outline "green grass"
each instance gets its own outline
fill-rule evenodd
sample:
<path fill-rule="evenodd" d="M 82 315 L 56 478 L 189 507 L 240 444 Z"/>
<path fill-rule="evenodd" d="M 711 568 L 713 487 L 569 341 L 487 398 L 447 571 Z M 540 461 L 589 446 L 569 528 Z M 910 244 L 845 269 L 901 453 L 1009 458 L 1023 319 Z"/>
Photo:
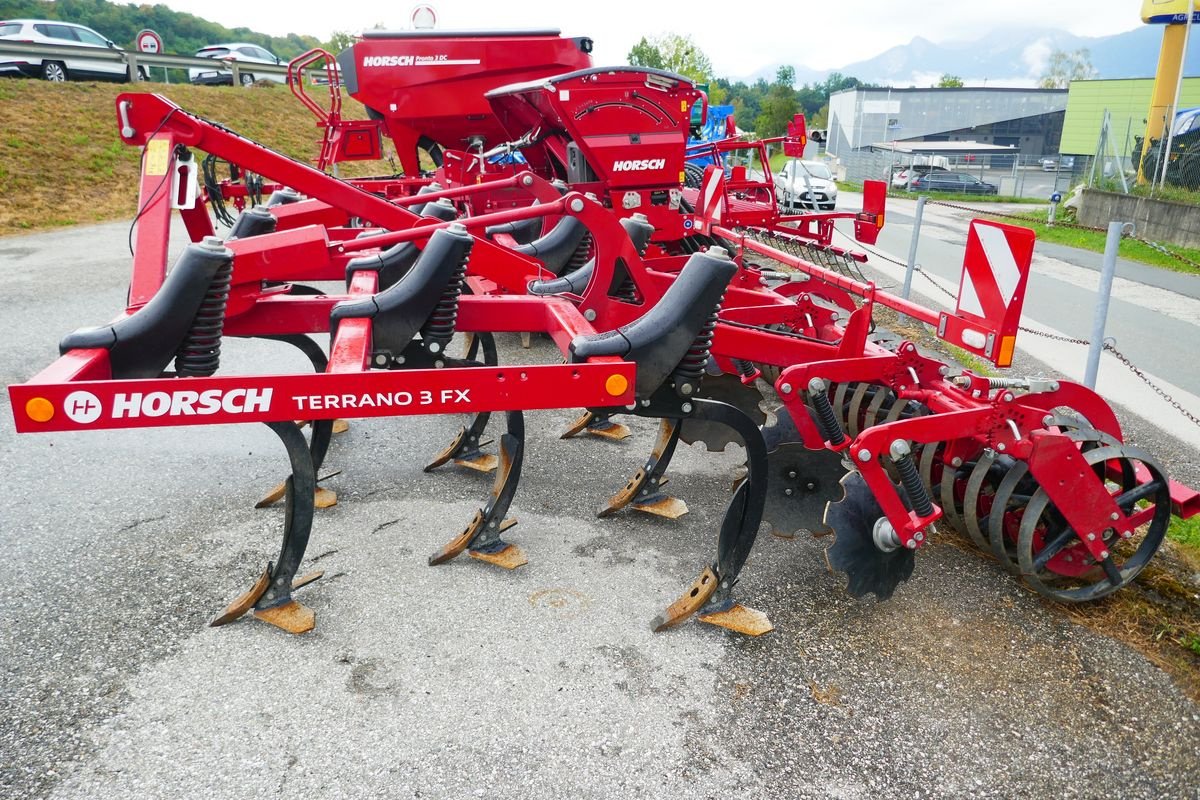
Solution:
<path fill-rule="evenodd" d="M 1200 560 L 1200 516 L 1185 520 L 1172 516 L 1167 534 L 1169 539 Z"/>
<path fill-rule="evenodd" d="M 1033 229 L 1039 240 L 1104 253 L 1106 237 L 1104 232 L 1058 226 L 1047 226 L 1045 214 L 1023 212 L 1016 215 L 1018 219 L 1005 218 L 1000 221 L 1015 223 Z M 1200 269 L 1166 255 L 1151 247 L 1133 239 L 1125 238 L 1120 243 L 1119 254 L 1122 258 L 1187 274 L 1200 275 Z M 1193 261 L 1200 262 L 1200 249 L 1180 247 L 1172 245 L 1169 249 Z"/>

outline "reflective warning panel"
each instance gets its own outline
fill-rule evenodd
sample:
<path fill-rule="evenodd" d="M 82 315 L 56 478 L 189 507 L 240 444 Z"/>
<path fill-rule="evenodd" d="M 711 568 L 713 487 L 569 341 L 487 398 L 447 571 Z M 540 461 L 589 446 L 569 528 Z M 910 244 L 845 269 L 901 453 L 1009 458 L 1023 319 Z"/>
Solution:
<path fill-rule="evenodd" d="M 953 316 L 943 313 L 940 318 L 938 334 L 943 339 L 989 360 L 1002 368 L 1011 364 L 1035 240 L 1035 233 L 1029 229 L 991 221 L 973 220 L 970 225 L 959 288 L 957 308 Z"/>

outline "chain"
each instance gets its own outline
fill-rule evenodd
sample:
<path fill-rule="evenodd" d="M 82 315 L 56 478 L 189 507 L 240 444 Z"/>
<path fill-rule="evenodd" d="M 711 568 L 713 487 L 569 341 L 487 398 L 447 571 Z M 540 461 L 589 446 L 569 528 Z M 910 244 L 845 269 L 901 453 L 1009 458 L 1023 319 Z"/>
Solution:
<path fill-rule="evenodd" d="M 1194 268 L 1200 270 L 1200 263 L 1199 263 L 1169 249 L 1163 245 L 1131 234 L 1126 237 L 1139 242 L 1159 252 Z"/>
<path fill-rule="evenodd" d="M 1115 347 L 1111 342 L 1105 341 L 1102 349 L 1109 352 L 1137 377 L 1165 401 L 1191 422 L 1200 428 L 1200 419 L 1187 410 L 1175 399 L 1159 386 L 1152 381 L 1125 355 Z M 1088 340 L 1064 336 L 1026 327 L 1020 326 L 1019 331 L 1058 341 L 1085 346 L 1092 345 Z"/>

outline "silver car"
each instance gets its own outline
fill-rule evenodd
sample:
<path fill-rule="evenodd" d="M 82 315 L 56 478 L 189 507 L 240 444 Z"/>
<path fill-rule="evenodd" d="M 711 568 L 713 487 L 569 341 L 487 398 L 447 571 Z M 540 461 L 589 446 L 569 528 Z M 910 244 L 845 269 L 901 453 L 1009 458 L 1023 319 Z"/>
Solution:
<path fill-rule="evenodd" d="M 286 83 L 286 76 L 282 74 L 261 72 L 255 73 L 254 64 L 279 66 L 287 63 L 260 46 L 248 43 L 232 43 L 207 46 L 197 51 L 194 55 L 199 58 L 210 58 L 216 60 L 238 60 L 240 84 L 248 86 L 261 79 L 281 83 Z M 222 84 L 233 85 L 232 71 L 225 65 L 214 63 L 213 68 L 189 68 L 189 77 L 192 84 L 218 85 Z"/>
<path fill-rule="evenodd" d="M 97 80 L 128 81 L 128 68 L 123 60 L 87 58 L 87 48 L 122 51 L 115 43 L 93 30 L 81 25 L 54 20 L 16 19 L 0 21 L 0 75 L 24 75 L 59 82 L 70 80 Z M 43 58 L 19 51 L 5 51 L 3 46 L 6 41 L 24 42 L 48 45 L 71 46 L 80 48 L 80 55 Z M 139 66 L 139 80 L 145 80 L 145 70 Z"/>
<path fill-rule="evenodd" d="M 838 190 L 833 174 L 825 163 L 818 161 L 804 161 L 792 159 L 786 162 L 783 168 L 775 174 L 774 179 L 777 201 L 786 213 L 804 210 L 833 211 L 836 206 Z"/>

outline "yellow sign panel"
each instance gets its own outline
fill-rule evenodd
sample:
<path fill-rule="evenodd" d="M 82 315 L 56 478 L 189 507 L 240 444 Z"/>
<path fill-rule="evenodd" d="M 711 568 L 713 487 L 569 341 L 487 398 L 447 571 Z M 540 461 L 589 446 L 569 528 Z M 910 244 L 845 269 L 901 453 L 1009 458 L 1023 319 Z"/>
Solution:
<path fill-rule="evenodd" d="M 163 175 L 167 173 L 169 163 L 170 145 L 166 139 L 154 139 L 146 144 L 144 174 L 148 176 Z"/>
<path fill-rule="evenodd" d="M 1191 5 L 1190 0 L 1143 0 L 1141 17 L 1143 22 L 1151 24 L 1162 24 L 1183 23 L 1187 22 L 1187 15 Z M 1194 17 L 1192 22 L 1200 22 L 1200 15 L 1193 9 Z M 1195 5 L 1200 8 L 1200 1 Z"/>

